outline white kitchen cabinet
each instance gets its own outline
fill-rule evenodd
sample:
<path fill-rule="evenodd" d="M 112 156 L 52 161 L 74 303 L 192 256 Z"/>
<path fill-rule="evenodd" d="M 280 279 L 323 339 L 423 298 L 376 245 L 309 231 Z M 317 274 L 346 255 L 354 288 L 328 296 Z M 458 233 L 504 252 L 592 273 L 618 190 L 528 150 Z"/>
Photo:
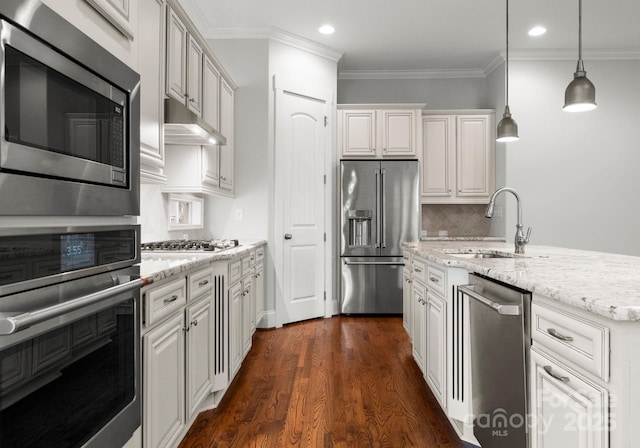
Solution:
<path fill-rule="evenodd" d="M 146 317 L 143 323 L 143 375 L 144 381 L 143 411 L 144 448 L 170 447 L 174 445 L 190 421 L 194 419 L 202 404 L 212 391 L 214 377 L 215 335 L 213 306 L 214 302 L 214 270 L 207 266 L 154 287 L 144 290 L 144 308 L 148 311 L 145 316 L 153 316 L 154 320 Z"/>
<path fill-rule="evenodd" d="M 536 423 L 531 432 L 531 447 L 549 447 L 603 448 L 609 446 L 609 399 L 607 390 L 568 368 L 536 348 L 532 348 L 530 363 L 530 385 L 531 421 Z"/>
<path fill-rule="evenodd" d="M 184 318 L 181 313 L 175 315 L 165 322 L 147 333 L 143 339 L 143 349 L 144 357 L 143 368 L 144 374 L 143 393 L 143 438 L 145 448 L 169 447 L 174 443 L 181 431 L 185 421 L 185 383 L 184 379 L 185 365 L 185 351 Z"/>
<path fill-rule="evenodd" d="M 251 273 L 242 280 L 242 321 L 242 334 L 243 358 L 247 355 L 251 348 L 252 344 L 252 337 L 255 330 L 255 301 L 253 287 L 254 278 Z"/>
<path fill-rule="evenodd" d="M 187 88 L 186 92 L 187 102 L 187 106 L 191 111 L 200 116 L 202 115 L 202 88 L 203 66 L 203 49 L 193 35 L 189 33 L 188 36 L 187 59 L 187 68 L 186 72 L 187 78 Z"/>
<path fill-rule="evenodd" d="M 467 110 L 465 111 L 424 111 L 422 118 L 422 148 L 420 156 L 422 169 L 422 203 L 487 203 L 495 188 L 495 159 L 494 110 Z"/>
<path fill-rule="evenodd" d="M 219 70 L 209 56 L 205 54 L 203 62 L 202 97 L 202 118 L 216 130 L 220 130 L 220 119 L 219 115 L 220 109 L 220 92 L 221 76 Z"/>
<path fill-rule="evenodd" d="M 187 106 L 188 101 L 187 80 L 187 59 L 188 31 L 186 26 L 173 8 L 167 7 L 166 45 L 166 94 Z"/>
<path fill-rule="evenodd" d="M 344 158 L 355 157 L 416 157 L 421 137 L 420 118 L 421 109 L 425 104 L 397 104 L 381 105 L 338 105 L 339 112 L 338 119 L 338 145 L 340 157 Z"/>
<path fill-rule="evenodd" d="M 255 283 L 254 287 L 255 303 L 255 326 L 260 328 L 261 323 L 264 313 L 264 263 L 261 261 L 256 264 L 255 271 Z M 261 247 L 260 250 L 264 250 Z"/>
<path fill-rule="evenodd" d="M 416 363 L 424 375 L 425 371 L 426 330 L 426 286 L 421 282 L 414 279 L 412 286 L 413 318 L 413 356 Z"/>
<path fill-rule="evenodd" d="M 403 267 L 403 326 L 410 339 L 413 339 L 412 324 L 412 271 L 411 256 L 410 252 L 406 251 L 403 254 L 404 269 Z"/>
<path fill-rule="evenodd" d="M 136 34 L 139 55 L 150 55 L 142 59 L 136 68 L 141 77 L 140 94 L 142 100 L 140 106 L 140 179 L 142 183 L 166 184 L 166 178 L 164 171 L 164 143 L 163 138 L 165 75 L 165 52 L 166 5 L 165 0 L 139 0 L 138 26 L 140 31 Z"/>
<path fill-rule="evenodd" d="M 219 187 L 223 194 L 230 196 L 234 196 L 234 100 L 235 96 L 234 89 L 235 87 L 227 80 L 223 78 L 221 81 L 220 94 L 220 131 L 227 139 L 226 145 L 219 146 Z"/>
<path fill-rule="evenodd" d="M 235 377 L 241 365 L 243 358 L 243 332 L 242 327 L 243 323 L 242 308 L 242 284 L 238 282 L 230 288 L 228 293 L 229 301 L 229 356 L 230 360 L 229 383 Z"/>
<path fill-rule="evenodd" d="M 446 301 L 441 297 L 428 290 L 426 294 L 426 331 L 425 360 L 425 378 L 432 391 L 442 407 L 446 412 L 447 406 L 447 402 L 446 387 L 447 383 L 446 372 L 447 358 L 446 354 L 447 344 L 447 316 Z"/>

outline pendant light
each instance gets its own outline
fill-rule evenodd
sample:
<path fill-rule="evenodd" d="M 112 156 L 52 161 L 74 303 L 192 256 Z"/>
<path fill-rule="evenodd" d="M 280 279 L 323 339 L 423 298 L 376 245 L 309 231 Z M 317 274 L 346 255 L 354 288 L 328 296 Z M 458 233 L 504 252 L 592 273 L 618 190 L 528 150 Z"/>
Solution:
<path fill-rule="evenodd" d="M 503 117 L 497 127 L 497 142 L 510 142 L 518 140 L 518 126 L 515 120 L 512 118 L 509 106 L 509 69 L 508 71 L 509 63 L 509 0 L 506 0 L 506 47 L 505 70 L 505 107 Z"/>
<path fill-rule="evenodd" d="M 574 78 L 568 86 L 565 92 L 565 102 L 563 110 L 570 112 L 574 112 L 587 111 L 596 108 L 595 95 L 595 87 L 591 81 L 587 78 L 582 58 L 582 0 L 579 0 L 578 55 L 577 69 L 574 74 Z"/>

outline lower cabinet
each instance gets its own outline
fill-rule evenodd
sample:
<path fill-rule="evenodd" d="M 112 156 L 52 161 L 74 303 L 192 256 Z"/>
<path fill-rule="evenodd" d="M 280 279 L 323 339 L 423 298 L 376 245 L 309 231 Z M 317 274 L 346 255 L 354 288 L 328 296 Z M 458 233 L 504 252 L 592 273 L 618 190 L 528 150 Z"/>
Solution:
<path fill-rule="evenodd" d="M 531 420 L 534 424 L 531 433 L 531 447 L 548 447 L 603 448 L 608 446 L 609 403 L 607 390 L 590 381 L 533 347 L 530 362 Z"/>
<path fill-rule="evenodd" d="M 412 290 L 413 304 L 413 326 L 413 356 L 418 366 L 423 373 L 425 373 L 425 361 L 426 339 L 426 288 L 420 281 L 414 281 Z"/>
<path fill-rule="evenodd" d="M 142 327 L 143 374 L 143 448 L 175 448 L 199 412 L 216 406 L 237 373 L 251 347 L 257 317 L 262 315 L 264 309 L 256 303 L 262 304 L 264 285 L 262 278 L 264 246 L 241 257 L 216 261 L 203 267 L 175 275 L 142 289 L 143 316 Z M 95 326 L 98 334 L 110 324 L 109 316 L 101 316 Z M 78 327 L 76 339 L 81 340 L 85 329 Z"/>
<path fill-rule="evenodd" d="M 410 253 L 405 251 L 403 255 L 404 268 L 403 269 L 403 326 L 410 338 L 413 338 L 412 331 L 412 277 L 411 273 L 412 269 Z"/>
<path fill-rule="evenodd" d="M 425 379 L 444 410 L 447 409 L 446 385 L 447 381 L 446 374 L 447 321 L 446 304 L 445 300 L 427 290 L 426 299 L 426 326 L 425 365 Z"/>

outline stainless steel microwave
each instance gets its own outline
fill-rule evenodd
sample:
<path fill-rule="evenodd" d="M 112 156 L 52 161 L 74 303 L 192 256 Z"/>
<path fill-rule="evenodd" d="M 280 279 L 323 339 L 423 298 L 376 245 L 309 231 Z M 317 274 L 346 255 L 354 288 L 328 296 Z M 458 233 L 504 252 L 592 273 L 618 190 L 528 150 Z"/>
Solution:
<path fill-rule="evenodd" d="M 3 0 L 0 9 L 0 215 L 116 216 L 139 215 L 139 76 L 127 66 L 40 2 L 31 0 Z"/>

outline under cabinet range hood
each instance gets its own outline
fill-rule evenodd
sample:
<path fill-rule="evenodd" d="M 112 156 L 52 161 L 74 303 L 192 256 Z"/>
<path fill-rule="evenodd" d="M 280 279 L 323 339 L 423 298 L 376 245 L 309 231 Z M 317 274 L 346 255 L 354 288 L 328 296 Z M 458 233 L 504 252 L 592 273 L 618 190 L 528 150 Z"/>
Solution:
<path fill-rule="evenodd" d="M 172 98 L 168 98 L 164 100 L 164 144 L 191 145 L 226 145 L 226 138 L 183 104 Z"/>

